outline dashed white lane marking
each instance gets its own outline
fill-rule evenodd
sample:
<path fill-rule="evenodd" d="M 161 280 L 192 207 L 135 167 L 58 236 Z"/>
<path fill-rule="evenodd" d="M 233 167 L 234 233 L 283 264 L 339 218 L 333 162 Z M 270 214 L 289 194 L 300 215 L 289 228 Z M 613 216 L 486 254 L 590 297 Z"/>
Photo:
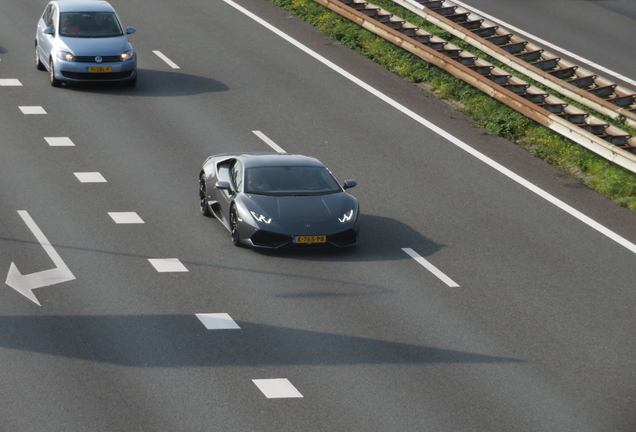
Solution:
<path fill-rule="evenodd" d="M 203 324 L 208 330 L 235 329 L 240 329 L 240 326 L 231 318 L 229 314 L 225 313 L 204 313 L 202 314 L 196 314 L 197 317 Z"/>
<path fill-rule="evenodd" d="M 107 182 L 101 173 L 97 172 L 75 172 L 74 174 L 78 179 L 82 183 L 103 183 Z"/>
<path fill-rule="evenodd" d="M 452 280 L 439 270 L 433 265 L 414 251 L 413 249 L 407 248 L 402 248 L 402 250 L 412 257 L 419 263 L 450 287 L 459 287 L 459 285 Z"/>
<path fill-rule="evenodd" d="M 47 114 L 43 107 L 39 106 L 19 106 L 20 110 L 25 114 Z"/>
<path fill-rule="evenodd" d="M 175 69 L 180 69 L 180 67 L 173 62 L 166 56 L 164 54 L 157 50 L 154 50 L 153 53 L 155 54 L 165 62 L 172 68 Z"/>
<path fill-rule="evenodd" d="M 144 222 L 137 213 L 133 212 L 108 212 L 109 216 L 118 224 L 143 224 Z"/>
<path fill-rule="evenodd" d="M 70 138 L 66 137 L 46 137 L 44 138 L 50 146 L 75 146 L 75 145 Z"/>
<path fill-rule="evenodd" d="M 17 79 L 0 79 L 0 86 L 22 86 L 22 83 Z"/>
<path fill-rule="evenodd" d="M 171 258 L 167 259 L 147 259 L 155 268 L 159 272 L 188 272 L 187 268 L 176 258 Z"/>
<path fill-rule="evenodd" d="M 259 131 L 252 131 L 252 132 L 277 152 L 282 153 L 286 153 L 286 151 L 279 146 L 274 142 L 266 136 L 266 135 Z"/>
<path fill-rule="evenodd" d="M 303 398 L 303 396 L 291 383 L 288 379 L 253 379 L 254 384 L 256 385 L 267 398 Z"/>
<path fill-rule="evenodd" d="M 280 30 L 231 0 L 223 0 L 228 4 L 295 46 L 341 75 L 427 128 L 471 155 L 554 205 L 632 252 L 636 254 L 636 245 L 585 215 L 579 211 L 493 160 L 452 135 L 399 103 L 325 58 Z"/>

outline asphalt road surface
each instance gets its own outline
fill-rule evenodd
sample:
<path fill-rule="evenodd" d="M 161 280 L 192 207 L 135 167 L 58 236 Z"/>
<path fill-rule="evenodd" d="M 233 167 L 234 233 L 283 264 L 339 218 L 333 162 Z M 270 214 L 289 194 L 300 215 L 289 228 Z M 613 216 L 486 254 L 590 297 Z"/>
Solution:
<path fill-rule="evenodd" d="M 484 133 L 449 106 L 352 52 L 265 0 L 152 2 L 111 0 L 125 24 L 138 30 L 131 38 L 139 57 L 139 81 L 135 88 L 89 85 L 52 88 L 45 73 L 35 70 L 34 27 L 46 1 L 5 0 L 0 8 L 0 80 L 0 84 L 0 270 L 28 275 L 67 266 L 73 278 L 32 291 L 39 304 L 4 283 L 0 295 L 0 431 L 523 431 L 632 431 L 636 429 L 635 308 L 634 280 L 636 217 L 506 141 Z M 360 245 L 350 250 L 265 252 L 233 247 L 222 224 L 198 214 L 197 173 L 206 156 L 223 152 L 272 150 L 263 135 L 287 152 L 313 155 L 327 164 L 338 179 L 355 178 L 363 215 Z M 47 114 L 24 114 L 24 107 L 38 107 Z"/>

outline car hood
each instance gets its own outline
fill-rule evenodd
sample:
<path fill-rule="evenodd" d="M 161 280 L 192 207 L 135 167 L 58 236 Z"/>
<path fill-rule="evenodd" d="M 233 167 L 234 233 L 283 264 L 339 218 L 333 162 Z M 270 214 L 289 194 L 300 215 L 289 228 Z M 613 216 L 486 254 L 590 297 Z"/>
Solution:
<path fill-rule="evenodd" d="M 66 50 L 77 56 L 108 56 L 119 55 L 123 52 L 127 51 L 131 49 L 127 36 L 123 35 L 123 36 L 103 38 L 84 38 L 62 37 L 60 39 L 66 47 L 60 46 L 60 50 Z"/>
<path fill-rule="evenodd" d="M 250 200 L 258 206 L 267 216 L 271 217 L 280 222 L 307 222 L 316 223 L 330 221 L 342 216 L 345 212 L 355 208 L 355 199 L 345 192 L 318 196 L 283 196 L 249 195 Z M 252 210 L 256 211 L 259 209 L 255 208 Z"/>

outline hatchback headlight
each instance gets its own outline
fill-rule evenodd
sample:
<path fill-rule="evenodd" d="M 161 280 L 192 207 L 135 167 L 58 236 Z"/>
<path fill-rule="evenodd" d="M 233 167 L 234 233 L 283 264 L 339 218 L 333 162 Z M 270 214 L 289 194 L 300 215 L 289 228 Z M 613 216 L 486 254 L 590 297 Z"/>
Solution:
<path fill-rule="evenodd" d="M 57 54 L 58 59 L 63 60 L 61 61 L 66 61 L 70 62 L 74 61 L 75 58 L 73 54 L 69 52 L 63 51 L 58 51 Z"/>
<path fill-rule="evenodd" d="M 250 211 L 251 214 L 257 222 L 262 222 L 267 224 L 271 223 L 272 219 L 265 216 L 257 213 L 253 211 Z"/>
<path fill-rule="evenodd" d="M 134 52 L 135 51 L 131 50 L 121 54 L 120 57 L 122 61 L 126 61 L 131 60 L 134 56 Z"/>
<path fill-rule="evenodd" d="M 342 223 L 344 223 L 350 221 L 353 215 L 353 209 L 349 210 L 351 211 L 346 212 L 343 216 L 338 218 L 338 220 Z"/>

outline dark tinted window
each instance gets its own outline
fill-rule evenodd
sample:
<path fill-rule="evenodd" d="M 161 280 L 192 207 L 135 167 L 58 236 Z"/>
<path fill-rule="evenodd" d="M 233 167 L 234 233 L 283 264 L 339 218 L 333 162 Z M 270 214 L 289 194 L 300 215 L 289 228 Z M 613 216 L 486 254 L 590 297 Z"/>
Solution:
<path fill-rule="evenodd" d="M 236 191 L 242 191 L 243 175 L 243 170 L 242 166 L 240 162 L 236 161 L 233 165 L 230 171 L 231 180 L 234 186 Z"/>
<path fill-rule="evenodd" d="M 340 192 L 342 189 L 330 172 L 325 167 L 287 166 L 285 167 L 260 167 L 250 168 L 246 170 L 246 178 L 245 193 L 252 193 L 270 195 L 319 195 Z"/>
<path fill-rule="evenodd" d="M 60 35 L 67 37 L 93 38 L 104 37 L 112 37 L 121 36 L 124 34 L 115 14 L 112 12 L 65 12 L 60 14 Z"/>

